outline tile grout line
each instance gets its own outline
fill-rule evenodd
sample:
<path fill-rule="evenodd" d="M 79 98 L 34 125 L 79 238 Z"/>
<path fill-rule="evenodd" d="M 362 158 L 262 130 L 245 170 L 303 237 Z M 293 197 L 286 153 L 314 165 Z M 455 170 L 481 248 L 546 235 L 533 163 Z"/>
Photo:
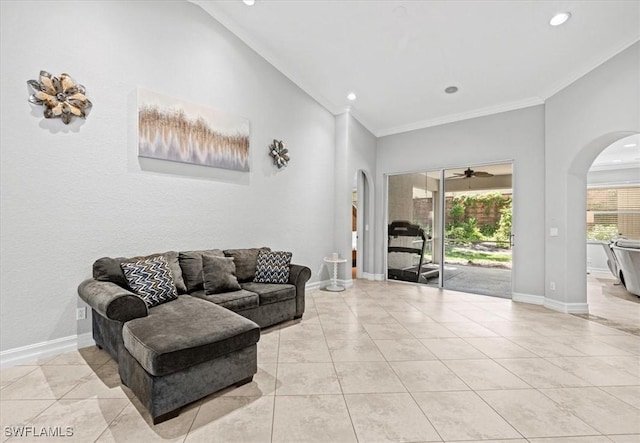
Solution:
<path fill-rule="evenodd" d="M 100 433 L 94 441 L 94 443 L 98 441 L 109 429 L 123 413 L 126 408 L 132 403 L 130 399 L 126 399 L 128 400 L 123 407 L 106 426 L 104 430 Z M 186 439 L 186 434 L 185 437 Z"/>
<path fill-rule="evenodd" d="M 270 440 L 272 443 L 274 438 L 275 422 L 276 408 L 276 404 L 278 385 L 278 374 L 280 362 L 280 353 L 281 331 L 281 326 L 277 327 L 278 336 L 276 353 L 275 376 L 274 390 L 273 395 L 272 406 L 271 429 L 270 436 Z M 315 307 L 315 300 L 314 302 L 314 309 Z"/>
<path fill-rule="evenodd" d="M 320 325 L 325 343 L 327 347 L 331 361 L 332 366 L 341 392 L 341 397 L 351 425 L 356 442 L 360 442 L 358 436 L 352 416 L 347 403 L 343 387 L 336 367 L 335 362 L 331 353 L 331 349 L 328 342 L 320 316 L 316 309 L 319 319 Z M 348 307 L 349 311 L 351 311 L 350 307 L 344 301 L 343 297 L 341 297 L 344 304 Z M 365 333 L 368 334 L 365 329 Z"/>

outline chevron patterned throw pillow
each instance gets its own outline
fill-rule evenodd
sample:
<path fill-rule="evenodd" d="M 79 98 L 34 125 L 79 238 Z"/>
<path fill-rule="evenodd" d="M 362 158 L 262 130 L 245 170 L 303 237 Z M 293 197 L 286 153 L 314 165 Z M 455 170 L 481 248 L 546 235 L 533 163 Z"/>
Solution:
<path fill-rule="evenodd" d="M 256 273 L 254 278 L 254 282 L 263 283 L 287 283 L 289 279 L 289 267 L 293 253 L 281 251 L 270 251 L 272 252 L 261 251 L 258 256 L 257 259 Z"/>
<path fill-rule="evenodd" d="M 169 266 L 164 256 L 158 256 L 133 262 L 125 262 L 120 265 L 129 285 L 133 292 L 145 301 L 148 308 L 153 307 L 177 298 L 177 292 Z"/>

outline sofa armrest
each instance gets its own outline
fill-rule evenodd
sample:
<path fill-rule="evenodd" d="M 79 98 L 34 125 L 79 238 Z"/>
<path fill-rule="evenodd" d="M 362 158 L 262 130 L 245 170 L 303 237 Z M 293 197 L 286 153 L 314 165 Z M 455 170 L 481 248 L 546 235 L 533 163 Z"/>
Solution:
<path fill-rule="evenodd" d="M 290 264 L 290 269 L 289 284 L 296 286 L 296 312 L 295 317 L 297 318 L 302 317 L 305 309 L 305 289 L 306 283 L 311 277 L 311 271 L 308 267 L 294 264 Z"/>
<path fill-rule="evenodd" d="M 136 318 L 148 316 L 148 310 L 144 301 L 138 296 L 114 283 L 98 281 L 93 279 L 89 279 L 82 282 L 78 288 L 78 293 L 83 300 L 87 303 L 98 313 L 105 318 L 121 322 L 125 322 Z"/>

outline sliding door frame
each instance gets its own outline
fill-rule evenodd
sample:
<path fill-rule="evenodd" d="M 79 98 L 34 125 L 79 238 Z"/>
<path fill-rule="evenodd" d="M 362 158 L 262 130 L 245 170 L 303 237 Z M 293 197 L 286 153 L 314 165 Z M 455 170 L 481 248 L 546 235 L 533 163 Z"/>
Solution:
<path fill-rule="evenodd" d="M 512 201 L 515 201 L 516 189 L 515 179 L 514 181 L 516 165 L 513 159 L 499 160 L 487 162 L 472 162 L 459 165 L 417 170 L 389 173 L 384 174 L 384 208 L 383 215 L 385 228 L 383 242 L 384 251 L 383 255 L 384 281 L 388 281 L 388 235 L 389 213 L 389 177 L 394 176 L 421 173 L 439 173 L 440 175 L 438 206 L 439 210 L 440 238 L 438 289 L 444 289 L 444 276 L 445 240 L 444 236 L 446 216 L 445 211 L 445 174 L 446 170 L 457 169 L 464 169 L 471 165 L 475 168 L 480 167 L 502 164 L 511 164 L 512 180 L 511 178 Z M 511 247 L 513 252 L 515 241 L 514 223 L 516 216 L 515 205 L 512 204 Z M 511 286 L 511 293 L 514 294 L 514 286 L 516 270 L 516 257 L 512 253 Z"/>

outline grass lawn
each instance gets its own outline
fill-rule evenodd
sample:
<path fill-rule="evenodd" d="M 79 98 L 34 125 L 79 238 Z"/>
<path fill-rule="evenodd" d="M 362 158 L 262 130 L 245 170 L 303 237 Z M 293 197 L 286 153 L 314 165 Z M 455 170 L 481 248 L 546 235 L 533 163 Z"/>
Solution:
<path fill-rule="evenodd" d="M 510 268 L 512 258 L 511 251 L 506 252 L 496 251 L 481 251 L 459 247 L 449 247 L 445 253 L 445 262 L 449 263 L 468 264 L 472 264 L 481 266 L 496 267 L 505 267 Z"/>
<path fill-rule="evenodd" d="M 512 255 L 510 250 L 483 251 L 460 246 L 447 246 L 445 254 L 445 263 L 466 265 L 471 264 L 479 266 L 506 268 L 511 268 Z M 431 255 L 425 254 L 425 261 L 428 262 L 432 260 Z"/>

